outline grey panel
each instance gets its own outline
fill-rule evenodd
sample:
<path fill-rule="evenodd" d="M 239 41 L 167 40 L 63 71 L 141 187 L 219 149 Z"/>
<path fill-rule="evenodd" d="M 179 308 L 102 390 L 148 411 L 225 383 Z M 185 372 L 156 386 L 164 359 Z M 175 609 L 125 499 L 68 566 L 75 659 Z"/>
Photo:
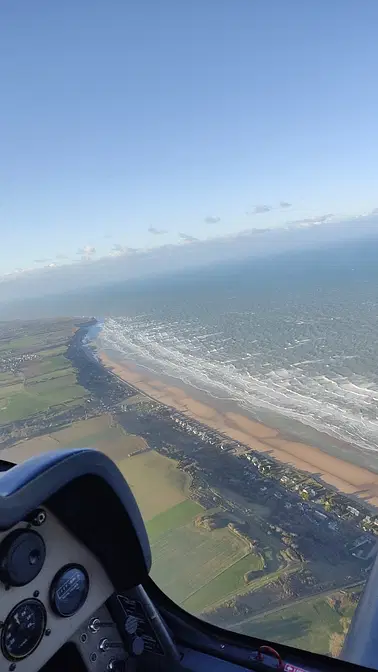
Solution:
<path fill-rule="evenodd" d="M 0 620 L 5 621 L 8 614 L 16 604 L 25 599 L 32 598 L 35 591 L 39 593 L 38 598 L 45 606 L 47 613 L 47 628 L 51 629 L 50 637 L 45 636 L 35 651 L 25 659 L 17 662 L 17 672 L 37 672 L 66 641 L 70 639 L 82 623 L 86 621 L 108 598 L 113 592 L 113 586 L 99 562 L 93 554 L 67 531 L 51 512 L 47 511 L 46 522 L 39 528 L 39 532 L 44 539 L 46 546 L 46 557 L 44 565 L 38 576 L 26 586 L 6 588 L 0 583 Z M 82 608 L 74 615 L 68 618 L 62 618 L 56 615 L 52 610 L 49 603 L 49 589 L 56 572 L 63 566 L 70 563 L 77 563 L 85 567 L 89 575 L 90 587 L 87 599 Z M 0 670 L 8 669 L 10 664 L 0 652 Z M 0 542 L 9 533 L 3 531 L 0 535 Z M 15 527 L 21 529 L 26 527 L 23 522 Z"/>

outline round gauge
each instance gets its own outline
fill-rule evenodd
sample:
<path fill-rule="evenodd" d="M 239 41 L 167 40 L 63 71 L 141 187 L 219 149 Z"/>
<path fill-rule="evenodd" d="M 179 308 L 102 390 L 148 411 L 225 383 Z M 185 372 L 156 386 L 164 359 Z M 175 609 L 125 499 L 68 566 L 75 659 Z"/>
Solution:
<path fill-rule="evenodd" d="M 3 625 L 1 635 L 1 646 L 4 656 L 9 660 L 20 660 L 25 658 L 31 654 L 38 646 L 45 632 L 46 620 L 46 611 L 43 605 L 39 600 L 33 599 L 26 599 L 15 606 L 7 617 Z"/>
<path fill-rule="evenodd" d="M 50 587 L 50 599 L 52 608 L 60 617 L 68 617 L 73 615 L 82 607 L 86 600 L 89 589 L 89 578 L 85 568 L 79 565 L 71 564 L 61 568 L 55 576 Z"/>
<path fill-rule="evenodd" d="M 3 583 L 13 586 L 24 586 L 36 578 L 43 566 L 46 554 L 45 544 L 43 538 L 36 532 L 32 530 L 27 530 L 17 529 L 7 535 L 0 545 L 0 578 Z"/>

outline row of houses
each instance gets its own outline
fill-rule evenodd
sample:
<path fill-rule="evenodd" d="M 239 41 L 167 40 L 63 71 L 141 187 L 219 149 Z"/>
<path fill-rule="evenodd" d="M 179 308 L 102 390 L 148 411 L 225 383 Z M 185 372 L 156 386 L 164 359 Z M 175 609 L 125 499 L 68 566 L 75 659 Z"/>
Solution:
<path fill-rule="evenodd" d="M 303 500 L 317 505 L 324 510 L 315 509 L 318 518 L 328 522 L 331 528 L 337 529 L 337 524 L 334 519 L 335 517 L 345 521 L 352 520 L 364 530 L 372 532 L 378 536 L 378 516 L 374 516 L 362 503 L 352 502 L 347 497 L 316 481 L 306 473 L 281 464 L 268 456 L 254 453 L 250 451 L 245 454 L 246 459 L 264 476 L 276 479 L 285 490 L 295 493 Z"/>

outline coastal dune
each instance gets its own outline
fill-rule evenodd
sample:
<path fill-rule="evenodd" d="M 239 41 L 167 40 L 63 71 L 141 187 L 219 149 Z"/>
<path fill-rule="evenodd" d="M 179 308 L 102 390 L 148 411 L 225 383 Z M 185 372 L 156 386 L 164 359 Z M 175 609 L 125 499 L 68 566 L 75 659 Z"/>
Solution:
<path fill-rule="evenodd" d="M 278 460 L 320 478 L 326 483 L 347 494 L 361 497 L 378 508 L 378 474 L 328 454 L 316 447 L 300 442 L 288 440 L 281 435 L 279 431 L 249 419 L 241 413 L 229 412 L 222 412 L 189 396 L 186 391 L 178 387 L 167 384 L 147 373 L 136 370 L 126 363 L 114 362 L 105 351 L 100 351 L 98 355 L 103 364 L 116 375 L 152 398 L 185 414 L 195 420 L 223 433 L 231 439 L 238 441 L 257 451 L 267 452 Z"/>

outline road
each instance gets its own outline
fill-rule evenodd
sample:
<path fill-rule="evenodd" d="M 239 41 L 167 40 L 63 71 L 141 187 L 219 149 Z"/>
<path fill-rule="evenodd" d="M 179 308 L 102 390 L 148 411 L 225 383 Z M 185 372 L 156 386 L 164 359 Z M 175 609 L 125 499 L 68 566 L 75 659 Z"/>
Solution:
<path fill-rule="evenodd" d="M 234 628 L 238 628 L 248 623 L 260 620 L 265 617 L 275 613 L 281 612 L 286 609 L 297 605 L 301 603 L 308 602 L 321 597 L 324 598 L 333 595 L 337 592 L 354 588 L 364 585 L 364 582 L 356 582 L 345 585 L 341 588 L 335 588 L 324 591 L 319 591 L 307 596 L 300 598 L 298 598 L 282 606 L 278 606 L 249 617 L 238 622 L 230 624 L 230 627 Z"/>

